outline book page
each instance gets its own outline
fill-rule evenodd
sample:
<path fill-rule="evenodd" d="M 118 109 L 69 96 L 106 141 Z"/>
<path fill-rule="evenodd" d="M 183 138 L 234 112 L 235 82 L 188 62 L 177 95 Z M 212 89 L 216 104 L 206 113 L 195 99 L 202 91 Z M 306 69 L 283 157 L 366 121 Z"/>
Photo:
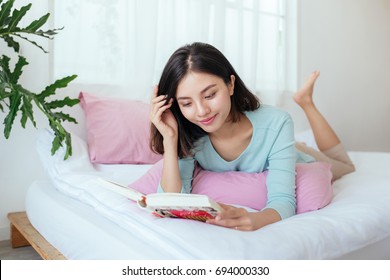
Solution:
<path fill-rule="evenodd" d="M 141 192 L 120 184 L 103 178 L 99 178 L 99 184 L 109 190 L 113 191 L 130 199 L 137 202 L 141 200 L 144 195 Z"/>
<path fill-rule="evenodd" d="M 146 201 L 147 205 L 153 207 L 164 207 L 162 206 L 171 207 L 176 207 L 180 208 L 191 207 L 209 207 L 217 209 L 222 210 L 219 205 L 219 204 L 214 201 L 206 195 L 196 194 L 172 193 L 154 193 L 147 195 Z"/>

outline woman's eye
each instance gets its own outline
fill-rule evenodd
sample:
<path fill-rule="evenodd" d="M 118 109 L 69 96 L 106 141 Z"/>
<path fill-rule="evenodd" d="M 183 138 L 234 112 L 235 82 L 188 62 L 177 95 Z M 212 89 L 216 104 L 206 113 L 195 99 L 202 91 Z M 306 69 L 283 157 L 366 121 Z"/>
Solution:
<path fill-rule="evenodd" d="M 181 107 L 188 107 L 192 104 L 190 103 L 185 103 L 181 105 L 183 106 Z"/>
<path fill-rule="evenodd" d="M 216 92 L 213 93 L 208 95 L 203 98 L 207 99 L 210 99 L 214 97 L 216 93 Z"/>

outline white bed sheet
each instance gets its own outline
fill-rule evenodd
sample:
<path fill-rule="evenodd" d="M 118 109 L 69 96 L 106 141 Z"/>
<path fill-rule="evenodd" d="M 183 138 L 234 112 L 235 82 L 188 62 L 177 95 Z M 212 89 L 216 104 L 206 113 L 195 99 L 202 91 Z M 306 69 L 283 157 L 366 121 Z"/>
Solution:
<path fill-rule="evenodd" d="M 149 166 L 89 166 L 88 161 L 77 152 L 85 148 L 83 143 L 74 143 L 77 156 L 66 162 L 62 161 L 61 154 L 52 157 L 42 154 L 48 144 L 43 136 L 39 151 L 55 187 L 62 193 L 60 201 L 71 199 L 78 207 L 53 207 L 50 223 L 43 217 L 40 222 L 41 208 L 45 208 L 43 199 L 34 199 L 33 193 L 38 194 L 37 190 L 29 192 L 26 209 L 32 223 L 49 241 L 69 258 L 96 259 L 221 259 L 334 259 L 352 256 L 354 252 L 381 244 L 382 251 L 369 258 L 390 258 L 390 153 L 351 152 L 350 154 L 357 170 L 334 183 L 334 196 L 332 202 L 325 208 L 317 211 L 297 215 L 253 232 L 241 232 L 198 222 L 176 219 L 159 219 L 142 210 L 129 200 L 100 186 L 96 180 L 97 176 L 110 176 L 114 179 L 129 183 L 145 173 Z M 116 227 L 100 226 L 101 233 L 93 229 L 95 219 L 104 225 L 108 223 Z M 76 235 L 66 241 L 57 240 L 57 236 L 72 236 L 74 228 L 77 228 Z M 54 226 L 54 220 L 64 222 L 63 228 Z M 83 245 L 89 236 L 94 240 L 90 246 Z M 78 243 L 82 249 L 72 250 L 73 243 Z M 126 246 L 115 246 L 123 242 Z M 50 229 L 56 228 L 50 235 Z M 72 212 L 69 218 L 67 213 Z"/>
<path fill-rule="evenodd" d="M 26 211 L 30 221 L 43 237 L 63 254 L 68 259 L 89 260 L 106 259 L 104 260 L 133 259 L 154 259 L 157 257 L 154 245 L 143 240 L 142 236 L 132 236 L 129 232 L 100 214 L 92 207 L 68 196 L 58 191 L 50 181 L 36 181 L 29 187 L 26 198 Z M 160 259 L 166 258 L 171 259 L 175 257 L 167 252 L 159 256 Z"/>

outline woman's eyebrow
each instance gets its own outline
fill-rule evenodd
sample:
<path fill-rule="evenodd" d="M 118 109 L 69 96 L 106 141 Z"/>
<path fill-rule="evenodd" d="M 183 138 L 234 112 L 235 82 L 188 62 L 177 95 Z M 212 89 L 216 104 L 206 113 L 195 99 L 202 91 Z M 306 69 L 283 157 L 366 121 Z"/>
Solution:
<path fill-rule="evenodd" d="M 212 84 L 210 85 L 205 88 L 200 92 L 201 94 L 205 92 L 209 89 L 215 86 L 216 86 L 216 84 Z"/>
<path fill-rule="evenodd" d="M 180 100 L 192 99 L 189 97 L 178 97 L 175 99 Z"/>
<path fill-rule="evenodd" d="M 215 86 L 216 86 L 216 84 L 212 84 L 210 85 L 209 85 L 202 90 L 201 90 L 200 94 L 202 94 L 206 92 L 206 91 Z M 177 100 L 179 100 L 192 99 L 189 97 L 185 97 L 185 96 L 183 97 L 178 97 Z"/>

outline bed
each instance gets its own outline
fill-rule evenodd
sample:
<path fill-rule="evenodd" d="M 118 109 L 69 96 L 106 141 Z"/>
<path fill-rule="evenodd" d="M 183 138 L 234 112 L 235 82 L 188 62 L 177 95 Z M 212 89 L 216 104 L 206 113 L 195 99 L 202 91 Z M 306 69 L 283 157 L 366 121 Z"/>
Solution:
<path fill-rule="evenodd" d="M 356 167 L 356 172 L 345 176 L 333 184 L 334 191 L 331 203 L 322 209 L 297 215 L 253 232 L 244 232 L 218 227 L 195 221 L 178 219 L 163 219 L 152 216 L 127 199 L 96 184 L 96 178 L 104 177 L 123 183 L 131 183 L 145 174 L 152 165 L 148 164 L 92 164 L 88 156 L 88 147 L 86 142 L 74 135 L 73 140 L 74 155 L 69 161 L 63 161 L 61 151 L 54 156 L 50 156 L 51 134 L 47 131 L 39 132 L 37 148 L 50 180 L 34 182 L 29 188 L 26 199 L 26 211 L 30 222 L 37 231 L 67 259 L 238 259 L 242 260 L 257 259 L 390 259 L 390 153 L 350 152 L 350 156 Z"/>
<path fill-rule="evenodd" d="M 205 259 L 209 260 L 222 259 L 244 260 L 261 259 L 390 259 L 390 153 L 360 152 L 348 152 L 356 168 L 356 172 L 349 174 L 334 182 L 329 202 L 319 210 L 305 212 L 252 232 L 244 232 L 215 226 L 192 220 L 158 218 L 143 210 L 130 200 L 99 185 L 99 178 L 106 178 L 122 184 L 131 184 L 146 176 L 159 158 L 148 149 L 149 128 L 148 104 L 130 100 L 101 98 L 87 93 L 80 93 L 80 101 L 85 114 L 85 134 L 79 138 L 80 133 L 72 133 L 73 156 L 64 162 L 64 150 L 60 149 L 54 156 L 49 155 L 53 136 L 49 130 L 39 130 L 36 147 L 42 164 L 48 175 L 48 180 L 32 182 L 26 196 L 26 214 L 12 216 L 12 222 L 27 240 L 41 251 L 50 251 L 49 258 L 83 259 L 171 259 Z M 312 134 L 304 133 L 297 136 L 297 140 L 304 141 L 309 145 L 314 146 Z M 49 252 L 42 252 L 43 257 Z"/>

